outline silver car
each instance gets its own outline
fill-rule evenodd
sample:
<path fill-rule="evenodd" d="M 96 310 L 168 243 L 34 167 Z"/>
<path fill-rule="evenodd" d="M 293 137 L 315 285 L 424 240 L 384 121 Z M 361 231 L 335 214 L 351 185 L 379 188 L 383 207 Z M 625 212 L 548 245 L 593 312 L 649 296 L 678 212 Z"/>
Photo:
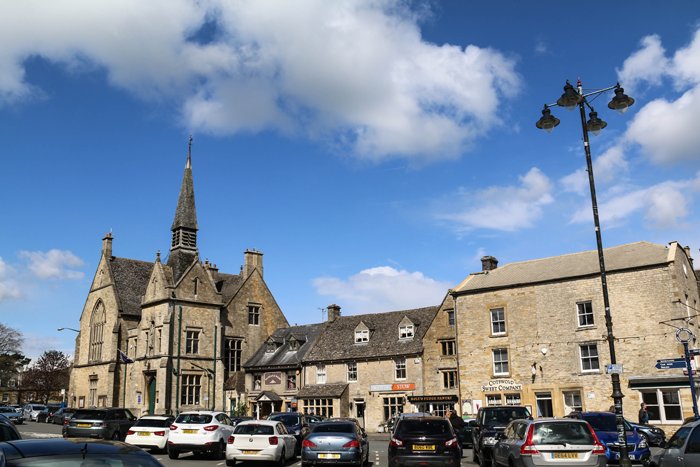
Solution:
<path fill-rule="evenodd" d="M 696 466 L 700 465 L 700 419 L 682 426 L 667 442 L 662 442 L 658 445 L 661 449 L 651 456 L 650 462 L 650 466 L 657 467 L 670 465 L 680 467 Z"/>
<path fill-rule="evenodd" d="M 37 421 L 37 417 L 39 413 L 43 411 L 47 407 L 41 404 L 26 404 L 23 409 L 23 414 L 26 419 L 27 417 L 29 421 Z"/>
<path fill-rule="evenodd" d="M 302 441 L 301 464 L 304 467 L 319 463 L 348 464 L 360 466 L 369 462 L 369 444 L 366 437 L 364 437 L 356 423 L 338 420 L 339 421 L 325 421 L 316 425 L 311 433 Z"/>
<path fill-rule="evenodd" d="M 588 423 L 582 420 L 570 419 L 544 419 L 528 420 L 522 419 L 511 422 L 501 434 L 497 435 L 497 442 L 493 449 L 492 465 L 495 467 L 516 465 L 529 467 L 542 466 L 561 466 L 602 467 L 606 465 L 607 459 L 604 446 L 599 442 L 593 430 Z"/>

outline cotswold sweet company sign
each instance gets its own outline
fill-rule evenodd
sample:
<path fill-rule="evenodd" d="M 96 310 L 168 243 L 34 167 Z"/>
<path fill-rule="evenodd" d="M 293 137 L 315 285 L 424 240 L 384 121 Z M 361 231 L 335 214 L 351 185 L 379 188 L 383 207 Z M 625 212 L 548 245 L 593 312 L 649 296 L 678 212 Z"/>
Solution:
<path fill-rule="evenodd" d="M 493 379 L 488 382 L 486 386 L 481 387 L 482 392 L 490 392 L 513 391 L 522 391 L 522 384 L 516 384 L 514 379 Z"/>

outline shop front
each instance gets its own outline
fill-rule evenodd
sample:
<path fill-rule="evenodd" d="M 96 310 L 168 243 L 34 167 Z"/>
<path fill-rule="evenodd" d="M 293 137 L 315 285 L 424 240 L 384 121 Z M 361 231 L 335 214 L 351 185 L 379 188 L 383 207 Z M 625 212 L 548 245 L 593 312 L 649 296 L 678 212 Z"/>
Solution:
<path fill-rule="evenodd" d="M 417 412 L 428 413 L 439 416 L 445 416 L 447 410 L 453 410 L 457 409 L 458 397 L 457 395 L 427 395 L 423 396 L 408 396 L 408 402 L 414 405 Z"/>

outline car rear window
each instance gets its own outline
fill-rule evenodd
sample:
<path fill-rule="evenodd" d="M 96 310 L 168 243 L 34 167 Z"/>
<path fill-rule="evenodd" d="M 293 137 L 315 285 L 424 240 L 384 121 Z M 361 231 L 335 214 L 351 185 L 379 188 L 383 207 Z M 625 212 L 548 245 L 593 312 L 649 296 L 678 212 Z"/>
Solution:
<path fill-rule="evenodd" d="M 584 414 L 580 416 L 584 420 L 588 422 L 595 431 L 617 431 L 616 415 L 612 414 Z M 625 422 L 625 429 L 629 431 L 632 428 Z"/>
<path fill-rule="evenodd" d="M 559 444 L 563 443 L 574 444 L 594 444 L 594 438 L 588 426 L 584 423 L 577 423 L 560 422 L 556 423 L 537 423 L 534 428 L 533 435 L 533 444 Z"/>
<path fill-rule="evenodd" d="M 268 420 L 280 421 L 286 426 L 290 427 L 294 427 L 300 425 L 300 417 L 297 415 L 278 414 L 276 415 L 272 415 L 268 417 Z"/>
<path fill-rule="evenodd" d="M 235 426 L 234 434 L 245 434 L 250 435 L 254 434 L 265 435 L 270 435 L 274 434 L 273 427 L 268 425 L 247 424 Z"/>
<path fill-rule="evenodd" d="M 78 420 L 104 420 L 106 416 L 106 412 L 102 411 L 91 411 L 77 411 L 71 419 Z"/>
<path fill-rule="evenodd" d="M 524 408 L 518 408 L 514 409 L 505 410 L 501 409 L 484 409 L 482 415 L 482 424 L 486 426 L 503 426 L 507 425 L 512 421 L 518 419 L 524 419 L 530 416 L 529 412 Z"/>
<path fill-rule="evenodd" d="M 396 433 L 400 435 L 443 435 L 451 433 L 450 425 L 447 420 L 423 420 L 405 419 L 399 422 Z"/>
<path fill-rule="evenodd" d="M 323 423 L 318 425 L 313 429 L 313 433 L 353 433 L 354 429 L 353 425 L 349 423 L 338 423 L 335 422 L 331 423 Z"/>
<path fill-rule="evenodd" d="M 2 442 L 16 440 L 20 439 L 16 432 L 15 432 L 11 427 L 0 424 L 0 441 Z"/>
<path fill-rule="evenodd" d="M 133 426 L 150 427 L 155 427 L 159 428 L 164 427 L 169 427 L 173 419 L 164 420 L 160 419 L 140 419 L 135 422 Z"/>
<path fill-rule="evenodd" d="M 180 414 L 177 418 L 175 423 L 198 424 L 206 424 L 212 422 L 212 416 L 207 414 Z"/>

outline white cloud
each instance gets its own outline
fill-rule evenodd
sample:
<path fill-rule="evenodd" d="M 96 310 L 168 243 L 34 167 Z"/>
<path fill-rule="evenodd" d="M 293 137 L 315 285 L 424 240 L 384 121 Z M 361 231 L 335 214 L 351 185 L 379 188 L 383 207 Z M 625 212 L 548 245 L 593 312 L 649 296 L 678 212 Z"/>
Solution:
<path fill-rule="evenodd" d="M 15 279 L 17 272 L 15 269 L 3 261 L 1 256 L 0 258 L 0 302 L 9 299 L 22 297 L 18 284 Z"/>
<path fill-rule="evenodd" d="M 547 43 L 542 40 L 543 39 L 537 39 L 535 45 L 535 53 L 539 55 L 545 55 L 550 53 Z"/>
<path fill-rule="evenodd" d="M 77 271 L 67 268 L 78 268 L 84 266 L 84 261 L 69 251 L 64 251 L 53 249 L 45 253 L 40 251 L 32 252 L 24 251 L 20 252 L 20 257 L 29 259 L 28 269 L 32 271 L 37 278 L 44 280 L 50 279 L 67 280 L 81 279 L 84 275 L 82 271 Z"/>
<path fill-rule="evenodd" d="M 420 271 L 410 273 L 405 270 L 398 270 L 388 266 L 383 266 L 364 270 L 346 280 L 332 277 L 324 277 L 313 279 L 312 283 L 320 295 L 331 295 L 349 312 L 345 314 L 360 314 L 408 309 L 438 305 L 452 286 L 449 282 L 439 282 L 424 276 Z"/>
<path fill-rule="evenodd" d="M 48 3 L 37 0 L 23 0 L 0 15 L 0 102 L 15 102 L 37 93 L 25 74 L 24 61 L 36 55 L 77 73 L 98 69 L 105 69 L 110 83 L 148 100 L 169 101 L 180 107 L 183 124 L 195 130 L 223 134 L 271 129 L 304 134 L 356 152 L 362 159 L 377 160 L 389 157 L 406 157 L 417 163 L 432 159 L 453 158 L 499 122 L 498 114 L 502 99 L 516 94 L 522 81 L 515 71 L 515 60 L 495 50 L 473 46 L 435 45 L 422 40 L 419 25 L 421 15 L 398 0 L 305 0 L 301 1 L 267 0 L 228 2 L 221 0 L 173 0 L 96 2 L 89 0 L 69 0 Z M 203 26 L 215 31 L 210 42 L 191 40 Z"/>
<path fill-rule="evenodd" d="M 552 184 L 549 178 L 541 172 L 538 168 L 534 167 L 526 175 L 518 177 L 521 182 L 520 186 L 495 186 L 473 193 L 462 190 L 459 202 L 462 204 L 455 208 L 456 213 L 436 215 L 437 218 L 453 222 L 459 231 L 471 230 L 477 228 L 482 228 L 506 231 L 512 231 L 532 226 L 534 221 L 540 218 L 542 214 L 542 206 L 554 202 L 551 194 Z"/>
<path fill-rule="evenodd" d="M 641 49 L 635 52 L 624 61 L 622 69 L 617 70 L 619 79 L 628 92 L 633 92 L 636 88 L 639 82 L 644 81 L 654 84 L 660 84 L 663 76 L 668 65 L 668 61 L 665 55 L 665 50 L 661 45 L 661 38 L 657 35 L 652 35 L 644 38 L 640 41 Z"/>
<path fill-rule="evenodd" d="M 35 332 L 22 332 L 24 340 L 22 347 L 22 353 L 33 361 L 30 364 L 35 362 L 45 351 L 52 350 L 59 350 L 70 355 L 71 359 L 75 348 L 75 343 L 70 341 L 64 342 L 54 337 L 38 336 Z M 71 332 L 70 337 L 74 337 L 77 335 Z"/>

